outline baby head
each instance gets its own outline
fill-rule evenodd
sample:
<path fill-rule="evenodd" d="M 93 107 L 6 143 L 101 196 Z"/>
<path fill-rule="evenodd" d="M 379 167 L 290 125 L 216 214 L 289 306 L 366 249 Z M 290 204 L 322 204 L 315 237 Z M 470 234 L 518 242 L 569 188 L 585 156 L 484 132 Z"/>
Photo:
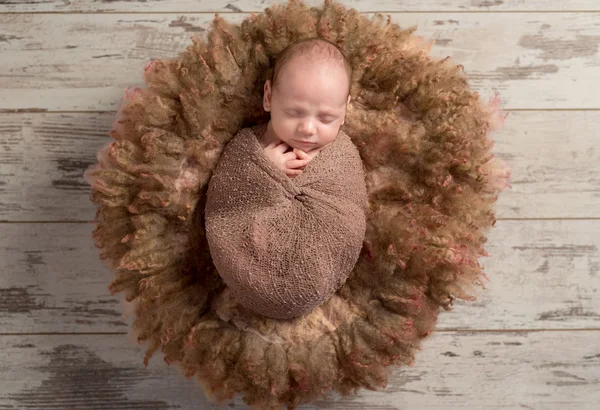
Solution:
<path fill-rule="evenodd" d="M 308 152 L 321 149 L 335 140 L 340 128 L 344 124 L 347 105 L 350 101 L 350 89 L 352 70 L 350 63 L 343 53 L 335 44 L 320 38 L 311 38 L 298 41 L 285 48 L 278 56 L 275 62 L 271 79 L 266 81 L 264 87 L 263 108 L 270 113 L 270 119 L 265 138 L 272 141 L 278 139 L 292 147 Z"/>

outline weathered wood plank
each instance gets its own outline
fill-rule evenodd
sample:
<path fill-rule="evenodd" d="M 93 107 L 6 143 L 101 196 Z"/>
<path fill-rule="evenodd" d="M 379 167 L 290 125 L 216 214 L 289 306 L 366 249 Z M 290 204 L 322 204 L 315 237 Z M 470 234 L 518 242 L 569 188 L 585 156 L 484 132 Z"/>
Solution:
<path fill-rule="evenodd" d="M 513 188 L 502 192 L 496 205 L 498 218 L 598 218 L 600 214 L 600 139 L 597 128 L 600 123 L 600 112 L 596 111 L 534 111 L 530 112 L 509 112 L 503 127 L 491 136 L 496 142 L 491 151 L 508 163 L 512 171 L 510 184 Z"/>
<path fill-rule="evenodd" d="M 97 409 L 126 410 L 213 409 L 219 408 L 209 404 L 202 391 L 195 381 L 185 379 L 176 369 L 168 367 L 158 360 L 153 360 L 147 370 L 141 361 L 140 350 L 124 335 L 64 335 L 60 336 L 0 336 L 0 409 L 35 409 L 58 410 L 68 409 L 87 410 Z"/>
<path fill-rule="evenodd" d="M 499 221 L 490 234 L 486 249 L 490 256 L 479 260 L 490 279 L 486 290 L 479 290 L 477 301 L 468 303 L 458 302 L 454 310 L 440 314 L 439 329 L 563 329 L 600 328 L 600 254 L 599 221 Z M 99 260 L 91 238 L 92 224 L 4 224 L 0 233 L 0 332 L 12 333 L 65 332 L 103 332 L 126 331 L 131 318 L 123 315 L 126 310 L 117 297 L 111 297 L 106 289 L 113 275 Z"/>
<path fill-rule="evenodd" d="M 94 226 L 90 224 L 3 224 L 0 230 L 0 333 L 77 332 L 103 332 L 126 331 L 128 326 L 123 315 L 119 299 L 110 295 L 107 287 L 113 275 L 99 259 L 97 251 L 90 236 Z"/>
<path fill-rule="evenodd" d="M 113 121 L 114 113 L 86 113 L 68 114 L 48 113 L 0 114 L 0 221 L 91 221 L 96 211 L 89 198 L 90 190 L 82 176 L 85 169 L 94 162 L 97 151 L 109 140 L 108 133 Z M 600 152 L 597 147 L 600 141 L 596 129 L 600 121 L 600 111 L 527 111 L 509 113 L 504 127 L 491 137 L 496 141 L 492 151 L 512 167 L 511 189 L 503 192 L 496 206 L 497 218 L 591 218 L 600 216 L 600 187 L 598 177 L 600 173 Z"/>
<path fill-rule="evenodd" d="M 190 43 L 189 36 L 203 34 L 212 20 L 212 14 L 187 14 L 0 14 L 0 55 L 0 110 L 34 109 L 39 110 L 115 110 L 126 86 L 142 84 L 143 67 L 152 59 L 173 57 Z M 437 41 L 431 54 L 441 57 L 451 55 L 457 64 L 462 64 L 469 75 L 473 88 L 488 96 L 494 91 L 499 92 L 505 108 L 521 109 L 568 108 L 600 108 L 599 78 L 600 56 L 598 49 L 600 42 L 600 13 L 393 13 L 393 20 L 403 26 L 418 25 L 418 35 Z M 225 16 L 230 21 L 240 23 L 248 14 L 235 13 Z"/>
<path fill-rule="evenodd" d="M 89 186 L 83 178 L 83 172 L 92 164 L 96 162 L 96 154 L 101 147 L 111 139 L 108 135 L 115 113 L 75 114 L 0 114 L 0 220 L 41 221 L 90 221 L 94 219 L 95 209 L 89 198 L 91 191 Z"/>
<path fill-rule="evenodd" d="M 233 12 L 259 12 L 272 5 L 285 2 L 281 0 L 232 0 L 228 1 L 208 0 L 88 0 L 67 1 L 63 0 L 5 0 L 0 5 L 0 12 L 218 12 L 222 13 Z M 577 11 L 600 11 L 600 7 L 596 0 L 571 0 L 567 2 L 559 0 L 411 0 L 398 1 L 394 0 L 368 1 L 358 0 L 345 0 L 340 2 L 348 7 L 352 7 L 362 12 L 369 12 L 442 11 L 446 12 L 459 11 Z M 323 0 L 305 0 L 306 5 L 317 6 L 323 4 Z"/>
<path fill-rule="evenodd" d="M 600 331 L 577 332 L 435 333 L 426 341 L 414 367 L 390 369 L 387 387 L 381 391 L 361 390 L 357 395 L 343 398 L 333 393 L 326 399 L 302 406 L 303 409 L 394 409 L 398 408 L 439 409 L 507 408 L 588 410 L 594 408 L 600 400 L 600 344 L 592 342 L 600 339 Z M 185 379 L 176 369 L 167 367 L 157 355 L 146 370 L 142 364 L 143 352 L 123 336 L 116 335 L 66 336 L 1 336 L 0 344 L 0 408 L 72 409 L 87 410 L 104 408 L 117 409 L 216 409 L 220 407 L 208 401 L 195 381 Z M 239 394 L 226 408 L 247 409 Z"/>

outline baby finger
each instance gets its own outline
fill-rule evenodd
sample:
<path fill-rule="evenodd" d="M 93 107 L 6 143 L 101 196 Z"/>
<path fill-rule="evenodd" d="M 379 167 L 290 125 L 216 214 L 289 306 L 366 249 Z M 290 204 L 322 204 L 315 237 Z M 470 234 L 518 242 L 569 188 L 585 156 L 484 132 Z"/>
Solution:
<path fill-rule="evenodd" d="M 287 153 L 284 153 L 282 156 L 287 160 L 295 160 L 297 157 L 295 153 L 291 151 Z"/>
<path fill-rule="evenodd" d="M 296 160 L 295 158 L 295 160 L 291 160 L 286 162 L 286 166 L 293 169 L 305 166 L 309 163 L 309 160 L 301 159 Z"/>
<path fill-rule="evenodd" d="M 291 177 L 292 176 L 297 176 L 301 174 L 302 172 L 302 170 L 290 169 L 285 169 L 285 171 L 286 175 Z"/>
<path fill-rule="evenodd" d="M 306 159 L 309 158 L 308 154 L 302 150 L 298 149 L 299 148 L 294 148 L 293 152 L 300 158 L 302 159 Z"/>

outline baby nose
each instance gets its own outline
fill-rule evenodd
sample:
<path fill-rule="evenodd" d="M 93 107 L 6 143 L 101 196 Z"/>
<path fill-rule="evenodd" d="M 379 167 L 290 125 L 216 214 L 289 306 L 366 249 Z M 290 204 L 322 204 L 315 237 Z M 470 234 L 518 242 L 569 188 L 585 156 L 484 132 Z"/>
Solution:
<path fill-rule="evenodd" d="M 313 134 L 315 131 L 315 125 L 313 120 L 309 118 L 308 118 L 301 122 L 300 129 L 301 132 L 307 134 Z"/>

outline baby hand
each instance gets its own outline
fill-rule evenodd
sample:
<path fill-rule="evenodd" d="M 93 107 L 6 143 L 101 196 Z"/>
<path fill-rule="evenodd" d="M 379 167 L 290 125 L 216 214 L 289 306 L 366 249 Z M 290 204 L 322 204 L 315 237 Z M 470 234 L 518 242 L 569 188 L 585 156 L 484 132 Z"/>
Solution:
<path fill-rule="evenodd" d="M 304 151 L 300 149 L 296 148 L 294 148 L 293 151 L 299 159 L 304 160 L 307 162 L 299 168 L 301 169 L 305 169 L 304 168 L 308 162 L 312 159 L 312 157 Z"/>
<path fill-rule="evenodd" d="M 302 168 L 308 164 L 309 160 L 306 156 L 297 155 L 296 150 L 285 153 L 291 147 L 282 141 L 278 141 L 270 144 L 264 148 L 264 152 L 267 158 L 271 160 L 279 169 L 283 170 L 288 177 L 294 177 L 300 175 L 302 172 Z"/>

